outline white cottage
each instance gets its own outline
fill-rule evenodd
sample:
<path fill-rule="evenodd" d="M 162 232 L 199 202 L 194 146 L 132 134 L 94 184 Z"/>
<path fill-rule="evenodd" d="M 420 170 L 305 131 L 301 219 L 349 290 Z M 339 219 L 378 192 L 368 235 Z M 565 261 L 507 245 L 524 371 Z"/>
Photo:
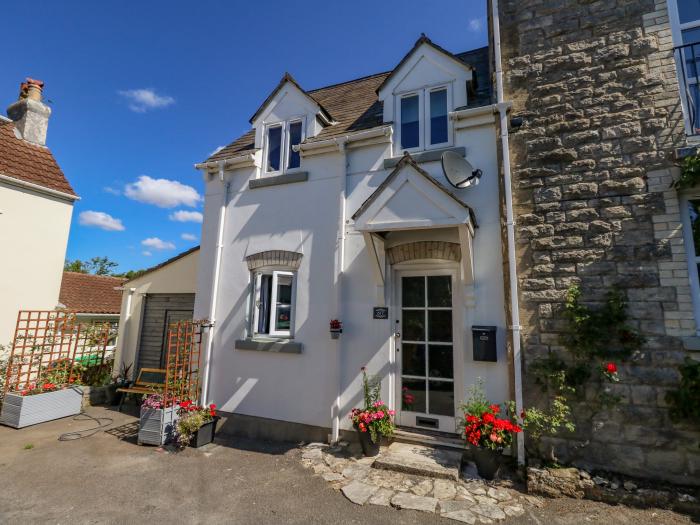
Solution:
<path fill-rule="evenodd" d="M 206 203 L 194 317 L 215 321 L 204 346 L 208 362 L 203 395 L 230 415 L 237 432 L 280 437 L 336 440 L 342 430 L 350 430 L 349 411 L 362 402 L 361 367 L 382 377 L 382 396 L 397 413 L 398 425 L 455 434 L 460 405 L 469 386 L 483 377 L 489 399 L 499 403 L 514 398 L 513 360 L 508 351 L 500 211 L 497 106 L 491 102 L 488 48 L 453 55 L 422 36 L 394 70 L 307 92 L 287 73 L 251 119 L 252 130 L 196 167 L 205 173 Z M 446 150 L 457 153 L 483 172 L 478 185 L 456 190 L 444 178 L 440 160 Z M 342 322 L 343 335 L 332 340 L 328 323 L 335 318 Z M 495 355 L 488 355 L 488 338 L 495 339 Z"/>

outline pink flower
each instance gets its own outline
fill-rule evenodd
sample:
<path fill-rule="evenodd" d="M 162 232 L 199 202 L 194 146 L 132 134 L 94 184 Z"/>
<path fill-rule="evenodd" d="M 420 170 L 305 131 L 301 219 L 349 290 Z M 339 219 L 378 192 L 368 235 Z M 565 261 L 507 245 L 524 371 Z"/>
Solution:
<path fill-rule="evenodd" d="M 377 413 L 378 417 L 378 419 L 382 419 L 385 415 L 386 414 L 382 411 L 378 411 Z"/>
<path fill-rule="evenodd" d="M 389 410 L 389 414 L 390 416 L 394 416 L 395 414 L 395 410 Z"/>
<path fill-rule="evenodd" d="M 496 433 L 491 433 L 489 437 L 492 442 L 496 442 L 498 441 L 498 437 Z"/>

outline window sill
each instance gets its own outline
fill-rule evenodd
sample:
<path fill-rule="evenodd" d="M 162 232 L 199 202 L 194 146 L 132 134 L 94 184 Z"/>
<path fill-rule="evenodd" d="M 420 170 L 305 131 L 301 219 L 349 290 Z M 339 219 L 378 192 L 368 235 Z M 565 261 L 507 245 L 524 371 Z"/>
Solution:
<path fill-rule="evenodd" d="M 301 354 L 303 347 L 302 343 L 296 342 L 289 339 L 256 338 L 254 339 L 235 340 L 235 350 L 259 351 L 277 353 L 282 353 Z"/>
<path fill-rule="evenodd" d="M 266 176 L 256 179 L 249 180 L 249 189 L 254 189 L 264 187 L 274 186 L 300 182 L 304 182 L 308 180 L 308 172 L 304 171 L 297 171 L 274 176 Z"/>
<path fill-rule="evenodd" d="M 418 163 L 436 161 L 440 160 L 444 152 L 451 151 L 456 153 L 464 157 L 466 153 L 466 147 L 447 147 L 445 148 L 441 148 L 430 150 L 426 150 L 415 153 L 410 153 L 414 161 Z M 398 156 L 384 159 L 384 168 L 387 169 L 395 167 L 403 156 Z"/>

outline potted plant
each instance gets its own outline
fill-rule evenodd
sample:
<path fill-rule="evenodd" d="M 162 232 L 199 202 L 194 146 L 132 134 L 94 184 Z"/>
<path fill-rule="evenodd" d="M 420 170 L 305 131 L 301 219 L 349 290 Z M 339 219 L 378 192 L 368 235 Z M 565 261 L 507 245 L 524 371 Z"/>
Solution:
<path fill-rule="evenodd" d="M 364 409 L 353 408 L 350 417 L 357 432 L 364 456 L 378 456 L 381 437 L 389 437 L 393 435 L 395 427 L 393 419 L 395 412 L 389 409 L 387 405 L 379 399 L 381 386 L 380 382 L 376 378 L 372 380 L 368 379 L 365 368 L 361 368 L 363 379 Z"/>
<path fill-rule="evenodd" d="M 217 423 L 220 418 L 216 414 L 216 405 L 212 404 L 208 407 L 204 407 L 196 405 L 190 401 L 184 401 L 180 403 L 179 416 L 177 423 L 177 439 L 180 447 L 190 446 L 196 448 L 213 442 Z"/>
<path fill-rule="evenodd" d="M 334 319 L 330 321 L 330 331 L 332 339 L 338 339 L 340 334 L 342 334 L 342 322 L 336 319 Z"/>
<path fill-rule="evenodd" d="M 119 405 L 122 400 L 123 392 L 118 392 L 117 389 L 122 388 L 126 388 L 130 386 L 131 382 L 129 378 L 133 364 L 129 364 L 121 363 L 120 369 L 118 375 L 112 378 L 106 393 L 106 403 L 111 406 Z"/>
<path fill-rule="evenodd" d="M 499 405 L 490 403 L 485 397 L 481 381 L 470 388 L 470 395 L 468 401 L 461 407 L 465 416 L 462 422 L 464 435 L 467 442 L 471 447 L 472 455 L 479 474 L 482 478 L 490 480 L 496 477 L 501 463 L 500 458 L 505 449 L 512 444 L 513 435 L 523 430 Z"/>
<path fill-rule="evenodd" d="M 178 415 L 179 406 L 176 402 L 167 402 L 162 395 L 155 393 L 147 396 L 141 405 L 138 438 L 137 439 L 138 444 L 162 445 L 170 441 L 174 438 Z"/>
<path fill-rule="evenodd" d="M 26 385 L 21 390 L 14 392 L 8 392 L 3 401 L 0 417 L 0 423 L 16 428 L 20 428 L 52 420 L 79 414 L 82 407 L 82 391 L 74 386 L 60 386 L 51 381 L 43 380 L 39 382 Z"/>

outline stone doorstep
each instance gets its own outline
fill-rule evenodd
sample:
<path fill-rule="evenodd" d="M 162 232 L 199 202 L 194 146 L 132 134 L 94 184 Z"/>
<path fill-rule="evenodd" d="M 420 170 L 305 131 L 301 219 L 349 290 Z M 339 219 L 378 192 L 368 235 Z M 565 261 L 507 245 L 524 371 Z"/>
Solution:
<path fill-rule="evenodd" d="M 382 452 L 372 465 L 374 468 L 427 477 L 447 479 L 458 481 L 462 457 L 462 451 L 445 450 L 423 445 L 394 442 Z"/>

